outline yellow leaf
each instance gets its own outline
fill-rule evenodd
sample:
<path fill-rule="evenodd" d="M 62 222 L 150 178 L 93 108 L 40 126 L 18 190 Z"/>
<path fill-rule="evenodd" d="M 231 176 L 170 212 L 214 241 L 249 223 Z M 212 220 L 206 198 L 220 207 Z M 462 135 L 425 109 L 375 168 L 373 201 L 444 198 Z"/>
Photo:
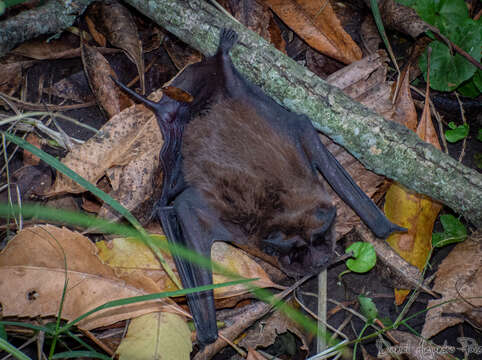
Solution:
<path fill-rule="evenodd" d="M 144 315 L 132 320 L 130 323 L 126 337 L 124 338 L 116 351 L 120 360 L 126 359 L 131 360 L 149 360 L 153 359 L 172 360 L 188 360 L 192 349 L 191 332 L 184 319 L 180 316 L 169 313 L 162 312 Z"/>

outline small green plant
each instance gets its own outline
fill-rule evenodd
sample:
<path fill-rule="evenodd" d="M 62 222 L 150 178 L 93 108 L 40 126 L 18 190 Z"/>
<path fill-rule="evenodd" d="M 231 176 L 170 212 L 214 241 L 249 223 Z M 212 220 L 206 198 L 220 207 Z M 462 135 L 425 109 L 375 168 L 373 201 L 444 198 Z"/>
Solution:
<path fill-rule="evenodd" d="M 363 295 L 359 295 L 358 300 L 360 304 L 360 310 L 367 320 L 367 324 L 372 324 L 378 316 L 378 311 L 372 299 Z"/>
<path fill-rule="evenodd" d="M 482 128 L 479 128 L 478 131 L 477 140 L 482 142 Z"/>
<path fill-rule="evenodd" d="M 346 264 L 349 270 L 358 273 L 364 273 L 369 271 L 375 266 L 376 262 L 376 254 L 373 245 L 369 243 L 365 242 L 355 242 L 350 246 L 346 249 L 346 253 L 353 251 L 353 258 L 346 261 Z"/>
<path fill-rule="evenodd" d="M 353 258 L 351 258 L 346 261 L 346 265 L 348 269 L 342 272 L 338 276 L 339 282 L 341 282 L 341 277 L 346 274 L 350 272 L 363 273 L 367 272 L 375 266 L 376 262 L 376 253 L 372 244 L 365 242 L 355 242 L 346 249 L 344 253 L 352 253 Z"/>
<path fill-rule="evenodd" d="M 445 131 L 445 137 L 449 143 L 454 143 L 467 137 L 469 133 L 469 125 L 465 123 L 466 124 L 458 125 L 458 126 L 453 122 L 449 122 L 448 126 L 450 129 Z"/>
<path fill-rule="evenodd" d="M 439 233 L 432 233 L 432 247 L 442 247 L 450 244 L 464 241 L 467 237 L 467 231 L 465 227 L 457 218 L 452 215 L 441 215 L 440 218 L 444 231 Z"/>
<path fill-rule="evenodd" d="M 480 62 L 481 58 L 482 30 L 482 23 L 480 19 L 476 21 L 470 18 L 467 7 L 464 0 L 417 0 L 395 0 L 399 3 L 413 8 L 423 20 L 437 28 L 441 34 L 472 56 L 476 61 Z M 433 33 L 429 31 L 428 36 L 434 39 L 429 45 L 432 49 L 430 68 L 430 85 L 433 89 L 441 91 L 452 91 L 456 89 L 463 95 L 474 97 L 482 92 L 482 72 L 461 55 L 448 47 L 446 43 L 436 40 Z M 427 56 L 426 51 L 421 57 L 419 63 L 426 80 L 427 64 Z"/>

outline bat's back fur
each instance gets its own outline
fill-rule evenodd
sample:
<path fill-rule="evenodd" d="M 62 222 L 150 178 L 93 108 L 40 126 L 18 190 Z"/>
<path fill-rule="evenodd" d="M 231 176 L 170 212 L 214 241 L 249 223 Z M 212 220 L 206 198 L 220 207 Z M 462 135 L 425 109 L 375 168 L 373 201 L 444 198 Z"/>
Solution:
<path fill-rule="evenodd" d="M 280 231 L 287 235 L 300 235 L 308 242 L 311 231 L 322 225 L 315 215 L 317 209 L 330 207 L 333 202 L 314 173 L 289 138 L 277 133 L 260 114 L 241 101 L 225 100 L 212 106 L 208 112 L 193 119 L 187 126 L 184 133 L 182 152 L 184 164 L 184 172 L 187 182 L 201 191 L 211 205 L 220 212 L 223 221 L 238 225 L 245 235 L 261 239 L 276 231 Z"/>

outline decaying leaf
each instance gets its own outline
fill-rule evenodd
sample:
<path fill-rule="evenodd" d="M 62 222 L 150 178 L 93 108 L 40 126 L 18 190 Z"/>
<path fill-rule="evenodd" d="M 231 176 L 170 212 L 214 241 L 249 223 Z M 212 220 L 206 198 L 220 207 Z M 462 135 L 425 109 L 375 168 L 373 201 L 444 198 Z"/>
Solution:
<path fill-rule="evenodd" d="M 0 300 L 3 316 L 32 317 L 45 317 L 57 315 L 62 297 L 63 288 L 67 287 L 62 310 L 62 318 L 70 321 L 75 319 L 84 313 L 112 300 L 147 294 L 148 292 L 141 286 L 135 287 L 117 277 L 112 268 L 103 264 L 97 256 L 97 249 L 91 241 L 79 233 L 49 225 L 28 227 L 17 234 L 0 254 Z M 79 323 L 80 328 L 90 329 L 107 325 L 147 313 L 165 310 L 183 312 L 175 303 L 168 299 L 156 301 L 137 303 L 103 310 L 88 317 Z"/>
<path fill-rule="evenodd" d="M 81 43 L 81 54 L 82 60 L 89 84 L 95 96 L 98 103 L 106 112 L 109 118 L 117 114 L 126 107 L 131 105 L 132 101 L 121 91 L 111 78 L 112 77 L 116 78 L 116 75 L 103 55 L 95 48 L 90 46 L 85 43 Z"/>
<path fill-rule="evenodd" d="M 104 47 L 107 45 L 107 41 L 104 35 L 99 32 L 96 28 L 93 20 L 87 15 L 84 18 L 90 33 L 92 37 L 100 46 Z"/>
<path fill-rule="evenodd" d="M 222 6 L 232 13 L 232 14 L 237 20 L 272 44 L 279 50 L 285 52 L 286 43 L 281 35 L 281 31 L 274 21 L 274 16 L 267 6 L 256 0 L 232 1 L 227 0 L 220 2 Z"/>
<path fill-rule="evenodd" d="M 117 166 L 125 165 L 141 155 L 138 147 L 142 145 L 142 150 L 149 146 L 153 152 L 155 148 L 159 152 L 162 145 L 161 136 L 154 114 L 141 105 L 135 105 L 113 117 L 101 128 L 99 133 L 81 145 L 76 147 L 63 158 L 61 162 L 90 182 L 95 183 L 105 174 L 107 169 Z M 51 196 L 66 193 L 82 193 L 84 189 L 67 177 L 59 174 L 52 188 L 44 195 Z M 146 144 L 144 137 L 149 138 L 152 134 L 157 134 L 157 140 L 153 143 Z"/>
<path fill-rule="evenodd" d="M 186 45 L 178 40 L 168 37 L 163 40 L 162 45 L 168 54 L 170 58 L 177 70 L 181 70 L 191 64 L 201 61 L 202 57 L 201 53 Z"/>
<path fill-rule="evenodd" d="M 148 128 L 142 129 L 142 134 L 135 143 L 132 144 L 131 148 L 136 150 L 138 156 L 133 159 L 125 166 L 116 166 L 107 170 L 106 174 L 113 185 L 113 190 L 108 194 L 118 201 L 126 208 L 130 211 L 132 211 L 146 202 L 150 204 L 152 210 L 153 201 L 156 199 L 155 194 L 159 192 L 162 177 L 160 177 L 158 169 L 160 148 L 162 145 L 161 136 L 156 123 L 150 122 Z M 109 206 L 104 204 L 99 212 L 99 216 L 112 220 L 117 220 L 121 216 Z M 143 219 L 147 221 L 151 215 L 148 209 L 139 219 Z"/>
<path fill-rule="evenodd" d="M 2 74 L 0 80 L 0 92 L 9 95 L 13 95 L 19 88 L 22 82 L 24 70 L 32 66 L 36 61 L 17 61 L 19 62 L 5 63 L 0 63 L 0 74 Z M 2 102 L 0 98 L 0 105 Z"/>
<path fill-rule="evenodd" d="M 431 300 L 428 304 L 429 308 L 434 307 L 427 312 L 426 319 L 422 332 L 423 338 L 430 338 L 447 328 L 460 323 L 466 320 L 472 322 L 479 329 L 482 325 L 482 233 L 479 231 L 463 242 L 456 245 L 447 257 L 443 260 L 438 269 L 434 283 L 433 289 L 443 295 L 442 299 Z M 451 300 L 455 300 L 439 306 L 436 306 Z"/>
<path fill-rule="evenodd" d="M 388 237 L 387 242 L 407 261 L 421 270 L 425 267 L 427 260 L 432 248 L 432 237 L 433 227 L 439 213 L 442 208 L 441 204 L 424 195 L 413 192 L 395 181 L 386 192 L 384 212 L 391 221 L 408 229 L 406 233 L 394 233 Z M 400 122 L 405 118 L 405 125 L 413 131 L 416 123 L 416 113 L 410 93 L 408 69 L 403 77 L 400 93 L 395 104 L 399 105 L 395 119 Z M 440 149 L 440 145 L 431 119 L 429 105 L 427 101 L 416 131 L 420 138 Z M 395 304 L 401 305 L 410 291 L 403 289 L 395 289 Z M 427 99 L 428 99 L 428 86 L 427 88 Z"/>
<path fill-rule="evenodd" d="M 142 94 L 145 94 L 144 65 L 143 53 L 142 46 L 134 20 L 128 10 L 123 5 L 116 1 L 105 1 L 101 3 L 101 10 L 103 22 L 103 27 L 107 39 L 112 45 L 122 49 L 130 60 L 136 65 L 140 80 Z"/>
<path fill-rule="evenodd" d="M 143 243 L 135 239 L 128 239 L 118 238 L 107 243 L 102 241 L 97 243 L 99 250 L 99 256 L 104 262 L 114 268 L 117 275 L 123 279 L 127 280 L 131 283 L 135 283 L 136 279 L 140 277 L 148 277 L 159 289 L 159 291 L 167 291 L 176 290 L 175 286 L 166 274 L 153 254 Z M 211 254 L 212 260 L 218 263 L 232 272 L 240 274 L 247 278 L 260 278 L 253 284 L 260 287 L 280 287 L 271 281 L 265 271 L 253 260 L 241 250 L 223 242 L 215 242 L 212 248 Z M 234 285 L 236 286 L 217 288 L 214 292 L 217 299 L 237 296 L 247 292 L 246 288 L 242 285 Z M 215 272 L 213 276 L 214 283 L 220 283 L 233 280 Z M 162 253 L 171 268 L 175 269 L 174 263 L 170 254 Z M 164 236 L 158 241 L 166 241 Z"/>
<path fill-rule="evenodd" d="M 268 347 L 273 344 L 277 336 L 288 331 L 297 336 L 301 341 L 301 350 L 308 351 L 310 340 L 306 332 L 301 329 L 295 322 L 279 311 L 275 311 L 267 318 L 260 322 L 255 326 L 250 328 L 239 343 L 239 345 L 248 348 L 254 348 L 252 349 Z"/>
<path fill-rule="evenodd" d="M 57 82 L 50 87 L 43 90 L 46 93 L 63 99 L 70 100 L 80 103 L 94 101 L 94 97 L 89 87 L 87 79 L 84 71 L 80 71 L 62 79 Z"/>
<path fill-rule="evenodd" d="M 174 360 L 180 360 L 184 359 L 189 360 L 192 349 L 191 332 L 185 321 L 181 316 L 164 312 L 147 314 L 134 319 L 130 323 L 126 337 L 123 339 L 116 352 L 119 356 L 119 360 L 140 360 L 151 359 Z"/>
<path fill-rule="evenodd" d="M 48 42 L 44 40 L 31 40 L 23 43 L 14 49 L 11 53 L 38 60 L 48 60 L 78 57 L 80 55 L 78 46 L 78 42 L 74 43 L 67 37 L 63 37 L 59 39 L 52 40 Z"/>
<path fill-rule="evenodd" d="M 352 39 L 345 31 L 341 25 L 329 1 L 321 2 L 306 0 L 263 0 L 286 24 L 310 45 L 317 50 L 342 62 L 348 64 L 361 59 L 363 53 Z"/>

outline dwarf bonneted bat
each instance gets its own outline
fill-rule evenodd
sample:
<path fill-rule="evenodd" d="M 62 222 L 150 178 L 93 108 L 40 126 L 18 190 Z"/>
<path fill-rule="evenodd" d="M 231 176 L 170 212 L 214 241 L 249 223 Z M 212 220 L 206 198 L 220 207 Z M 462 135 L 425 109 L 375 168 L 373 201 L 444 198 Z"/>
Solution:
<path fill-rule="evenodd" d="M 290 112 L 263 93 L 261 89 L 247 81 L 235 68 L 228 53 L 237 41 L 237 34 L 232 30 L 222 29 L 217 54 L 187 67 L 170 85 L 192 95 L 192 101 L 184 102 L 165 96 L 157 103 L 144 98 L 118 82 L 119 86 L 151 108 L 155 113 L 164 138 L 160 161 L 163 172 L 163 186 L 160 200 L 156 208 L 157 215 L 169 240 L 209 257 L 212 243 L 217 240 L 231 242 L 277 265 L 288 274 L 294 276 L 317 272 L 326 267 L 332 258 L 335 236 L 333 227 L 336 211 L 331 199 L 318 178 L 318 170 L 344 202 L 349 205 L 378 237 L 384 238 L 393 232 L 404 230 L 388 220 L 380 210 L 356 184 L 350 176 L 320 141 L 317 133 L 308 117 Z M 207 291 L 186 296 L 193 317 L 199 343 L 203 346 L 217 340 L 217 330 L 213 292 Z M 175 261 L 184 288 L 212 284 L 212 274 L 210 270 L 196 265 L 174 254 Z"/>

